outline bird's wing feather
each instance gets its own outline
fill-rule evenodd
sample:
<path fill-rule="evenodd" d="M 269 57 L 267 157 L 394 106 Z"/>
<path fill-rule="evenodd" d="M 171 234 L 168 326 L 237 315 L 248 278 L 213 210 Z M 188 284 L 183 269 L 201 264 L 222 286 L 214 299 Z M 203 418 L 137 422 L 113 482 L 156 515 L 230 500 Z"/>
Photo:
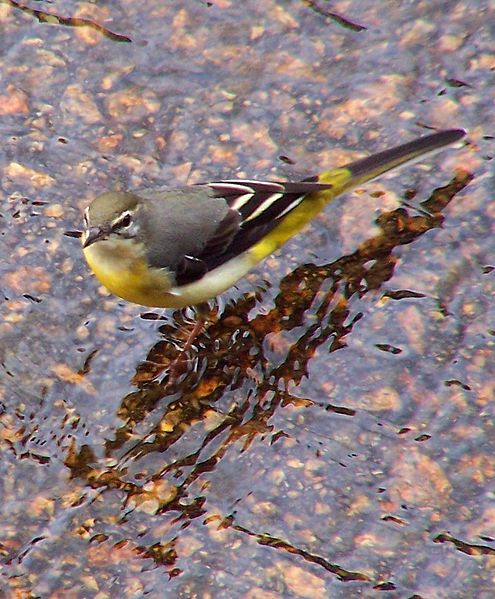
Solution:
<path fill-rule="evenodd" d="M 177 266 L 176 273 L 177 284 L 181 285 L 200 279 L 203 275 L 249 249 L 273 229 L 282 219 L 301 203 L 308 194 L 331 188 L 331 184 L 321 184 L 316 177 L 298 182 L 285 183 L 248 180 L 225 180 L 206 184 L 213 196 L 225 200 L 229 208 L 226 214 L 202 250 L 194 255 L 184 255 Z"/>
<path fill-rule="evenodd" d="M 227 202 L 230 208 L 238 211 L 241 215 L 240 227 L 245 230 L 270 223 L 275 226 L 280 218 L 287 214 L 301 202 L 307 194 L 331 188 L 331 185 L 318 183 L 317 177 L 293 183 L 287 183 L 247 180 L 229 180 L 214 182 L 208 184 L 217 197 L 223 197 Z"/>
<path fill-rule="evenodd" d="M 285 183 L 245 180 L 226 180 L 207 184 L 216 195 L 224 198 L 233 212 L 240 215 L 236 231 L 232 226 L 229 214 L 219 226 L 213 239 L 209 244 L 213 243 L 217 235 L 225 237 L 224 232 L 226 225 L 229 230 L 230 237 L 219 252 L 206 252 L 199 257 L 206 262 L 208 270 L 212 270 L 234 257 L 249 249 L 279 224 L 280 220 L 298 206 L 308 194 L 331 188 L 331 184 L 319 184 L 316 178 L 293 183 Z"/>

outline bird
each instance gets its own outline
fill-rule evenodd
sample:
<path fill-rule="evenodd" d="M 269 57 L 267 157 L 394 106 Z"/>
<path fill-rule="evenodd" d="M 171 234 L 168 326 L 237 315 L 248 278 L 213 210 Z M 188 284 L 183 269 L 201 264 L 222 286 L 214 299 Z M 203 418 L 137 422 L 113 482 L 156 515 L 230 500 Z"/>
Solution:
<path fill-rule="evenodd" d="M 160 187 L 129 191 L 108 191 L 96 197 L 84 211 L 84 226 L 81 239 L 85 259 L 98 280 L 112 293 L 126 300 L 143 306 L 161 308 L 182 308 L 188 306 L 200 306 L 231 288 L 262 260 L 277 250 L 304 227 L 333 200 L 344 193 L 406 163 L 421 159 L 424 155 L 460 141 L 466 134 L 465 129 L 442 130 L 354 161 L 347 164 L 298 181 L 271 181 L 248 179 L 229 179 L 176 187 Z M 195 338 L 203 326 L 199 318 L 192 332 Z M 189 338 L 182 349 L 191 347 L 194 338 Z"/>

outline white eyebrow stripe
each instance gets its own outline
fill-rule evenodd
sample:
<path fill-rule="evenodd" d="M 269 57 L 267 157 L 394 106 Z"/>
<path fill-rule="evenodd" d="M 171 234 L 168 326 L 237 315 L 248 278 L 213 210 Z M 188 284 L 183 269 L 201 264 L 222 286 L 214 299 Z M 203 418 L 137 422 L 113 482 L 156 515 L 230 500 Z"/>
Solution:
<path fill-rule="evenodd" d="M 266 200 L 262 202 L 258 208 L 251 213 L 244 221 L 247 222 L 255 218 L 261 214 L 266 210 L 274 203 L 282 197 L 284 196 L 284 193 L 275 193 L 270 195 Z"/>

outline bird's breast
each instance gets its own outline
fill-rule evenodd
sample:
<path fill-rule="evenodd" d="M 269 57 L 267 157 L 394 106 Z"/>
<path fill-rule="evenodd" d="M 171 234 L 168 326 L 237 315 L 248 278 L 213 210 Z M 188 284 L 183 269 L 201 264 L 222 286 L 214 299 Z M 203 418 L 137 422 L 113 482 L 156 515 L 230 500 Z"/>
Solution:
<path fill-rule="evenodd" d="M 172 278 L 165 269 L 151 268 L 145 258 L 144 249 L 141 244 L 128 240 L 103 240 L 89 246 L 83 250 L 87 263 L 101 284 L 114 294 L 128 301 L 151 307 L 170 307 L 173 303 L 173 297 L 169 292 L 173 284 Z"/>

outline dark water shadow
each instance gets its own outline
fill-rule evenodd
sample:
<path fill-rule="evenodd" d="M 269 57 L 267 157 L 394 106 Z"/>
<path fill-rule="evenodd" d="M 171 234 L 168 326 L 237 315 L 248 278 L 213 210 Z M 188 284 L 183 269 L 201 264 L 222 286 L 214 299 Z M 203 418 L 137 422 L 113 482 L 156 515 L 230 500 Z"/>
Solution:
<path fill-rule="evenodd" d="M 81 17 L 66 17 L 42 10 L 33 8 L 17 2 L 14 0 L 0 0 L 0 4 L 5 4 L 34 18 L 40 23 L 76 28 L 88 28 L 96 31 L 112 41 L 129 43 L 133 40 L 127 36 L 113 32 L 102 25 L 90 19 Z"/>

